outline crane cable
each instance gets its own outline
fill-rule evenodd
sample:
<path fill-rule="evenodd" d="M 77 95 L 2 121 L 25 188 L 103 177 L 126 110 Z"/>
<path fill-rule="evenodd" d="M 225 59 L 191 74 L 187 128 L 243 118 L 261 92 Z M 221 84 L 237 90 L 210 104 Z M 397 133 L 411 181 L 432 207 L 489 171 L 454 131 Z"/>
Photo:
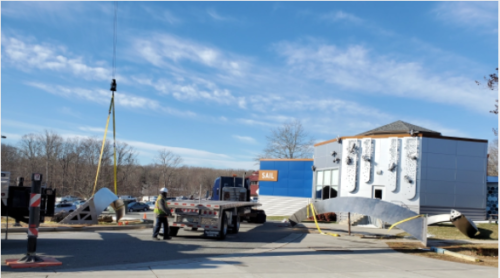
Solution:
<path fill-rule="evenodd" d="M 117 7 L 118 3 L 116 1 L 114 4 L 114 11 L 113 34 L 113 45 L 112 68 L 112 80 L 111 87 L 112 95 L 105 129 L 104 134 L 98 165 L 94 186 L 92 195 L 94 195 L 96 190 L 97 183 L 101 165 L 104 148 L 108 129 L 110 117 L 112 111 L 113 117 L 113 142 L 114 164 L 114 191 L 117 196 L 117 177 L 116 140 L 116 128 L 115 115 L 114 94 L 116 90 L 116 81 L 115 77 L 116 69 L 116 58 L 117 30 Z"/>

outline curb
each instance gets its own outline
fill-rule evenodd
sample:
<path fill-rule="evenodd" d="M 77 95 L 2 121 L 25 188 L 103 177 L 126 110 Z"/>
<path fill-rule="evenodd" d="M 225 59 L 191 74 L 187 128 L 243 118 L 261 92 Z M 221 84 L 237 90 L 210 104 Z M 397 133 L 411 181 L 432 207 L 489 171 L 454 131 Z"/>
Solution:
<path fill-rule="evenodd" d="M 92 231 L 115 230 L 121 230 L 138 229 L 142 229 L 153 228 L 154 224 L 148 224 L 144 225 L 136 225 L 114 226 L 98 226 L 76 227 L 39 227 L 39 232 L 59 232 L 88 231 Z M 27 227 L 22 228 L 9 228 L 8 231 L 10 233 L 27 233 Z M 6 232 L 6 228 L 2 228 L 0 232 L 4 233 Z"/>
<path fill-rule="evenodd" d="M 444 249 L 443 248 L 431 247 L 431 251 L 435 252 L 438 254 L 443 254 L 452 256 L 458 258 L 463 259 L 469 261 L 477 262 L 481 262 L 481 260 L 471 256 L 461 254 Z"/>

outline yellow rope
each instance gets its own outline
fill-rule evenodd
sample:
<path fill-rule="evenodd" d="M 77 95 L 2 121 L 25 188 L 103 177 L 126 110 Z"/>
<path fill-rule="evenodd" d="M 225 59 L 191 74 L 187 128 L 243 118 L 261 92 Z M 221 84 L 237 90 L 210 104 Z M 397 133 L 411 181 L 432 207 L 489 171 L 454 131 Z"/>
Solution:
<path fill-rule="evenodd" d="M 114 96 L 114 90 L 112 95 L 113 109 L 113 133 L 114 159 L 114 187 L 115 195 L 119 195 L 117 193 L 117 168 L 116 147 L 116 138 L 115 134 L 116 134 L 115 130 L 116 126 L 115 121 L 115 115 Z"/>
<path fill-rule="evenodd" d="M 320 234 L 324 235 L 328 235 L 336 237 L 340 237 L 340 235 L 332 233 L 328 233 L 322 232 L 317 222 L 316 216 L 316 212 L 312 203 L 310 203 L 311 211 L 312 214 L 315 222 L 315 224 Z"/>
<path fill-rule="evenodd" d="M 97 171 L 96 175 L 95 182 L 92 195 L 96 194 L 95 193 L 96 188 L 98 179 L 99 171 L 100 173 L 100 168 L 102 160 L 103 152 L 105 144 L 109 123 L 111 112 L 111 110 L 114 105 L 114 96 L 113 94 L 111 101 L 110 107 L 108 115 L 105 129 L 104 136 L 102 144 L 101 151 L 99 159 Z"/>
<path fill-rule="evenodd" d="M 426 216 L 422 214 L 420 215 L 414 216 L 400 221 L 398 222 L 397 222 L 391 226 L 388 230 L 390 230 L 397 225 L 398 225 L 405 222 L 421 217 Z"/>

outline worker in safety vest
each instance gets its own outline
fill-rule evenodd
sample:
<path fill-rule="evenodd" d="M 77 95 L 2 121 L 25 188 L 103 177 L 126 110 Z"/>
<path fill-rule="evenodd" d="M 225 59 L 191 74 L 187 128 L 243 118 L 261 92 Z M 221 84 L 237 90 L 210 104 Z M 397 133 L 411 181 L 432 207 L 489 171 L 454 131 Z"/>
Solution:
<path fill-rule="evenodd" d="M 166 198 L 167 198 L 168 188 L 162 188 L 158 197 L 155 204 L 154 212 L 156 216 L 156 223 L 153 234 L 153 239 L 158 239 L 158 235 L 160 231 L 162 223 L 163 225 L 163 239 L 172 239 L 168 234 L 168 223 L 167 216 L 169 216 L 172 214 L 168 208 Z"/>

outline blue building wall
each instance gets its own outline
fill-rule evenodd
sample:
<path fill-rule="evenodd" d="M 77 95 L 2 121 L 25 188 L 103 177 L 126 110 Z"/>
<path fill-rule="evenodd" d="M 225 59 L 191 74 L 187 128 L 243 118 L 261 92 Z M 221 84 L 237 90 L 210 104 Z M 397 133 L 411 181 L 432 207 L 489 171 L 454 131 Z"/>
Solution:
<path fill-rule="evenodd" d="M 305 161 L 299 160 L 295 161 L 291 160 L 278 160 L 270 161 L 266 160 L 264 161 L 260 161 L 260 170 L 278 170 L 278 181 L 274 182 L 266 181 L 259 181 L 259 195 L 280 196 L 312 198 L 312 186 L 313 172 L 311 168 L 314 161 Z"/>

